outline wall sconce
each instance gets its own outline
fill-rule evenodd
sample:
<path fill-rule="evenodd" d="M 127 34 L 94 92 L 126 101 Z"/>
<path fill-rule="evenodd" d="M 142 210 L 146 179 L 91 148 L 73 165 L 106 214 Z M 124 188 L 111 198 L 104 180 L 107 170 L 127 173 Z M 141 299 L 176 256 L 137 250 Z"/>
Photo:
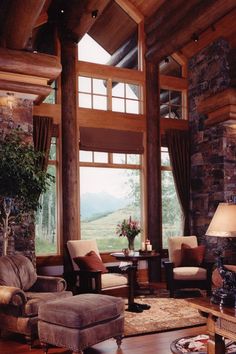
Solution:
<path fill-rule="evenodd" d="M 97 18 L 98 14 L 98 10 L 96 10 L 98 9 L 94 10 L 91 12 L 91 16 L 93 19 Z"/>

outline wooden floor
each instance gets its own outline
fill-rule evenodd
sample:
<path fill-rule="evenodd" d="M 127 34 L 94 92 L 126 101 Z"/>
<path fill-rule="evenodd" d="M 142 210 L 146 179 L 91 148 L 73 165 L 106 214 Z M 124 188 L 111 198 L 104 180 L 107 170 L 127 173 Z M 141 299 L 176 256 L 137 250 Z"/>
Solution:
<path fill-rule="evenodd" d="M 174 340 L 181 337 L 191 335 L 196 335 L 202 333 L 206 333 L 206 329 L 205 325 L 200 327 L 191 328 L 183 330 L 172 331 L 156 334 L 132 337 L 123 339 L 122 345 L 120 350 L 118 350 L 115 340 L 111 339 L 103 342 L 86 350 L 85 349 L 85 354 L 171 354 L 170 347 L 170 343 Z M 39 345 L 36 345 L 31 351 L 21 338 L 15 336 L 0 339 L 0 354 L 43 354 L 42 350 Z M 64 354 L 68 354 L 71 352 L 57 348 L 50 348 L 48 354 L 54 354 L 59 353 Z"/>

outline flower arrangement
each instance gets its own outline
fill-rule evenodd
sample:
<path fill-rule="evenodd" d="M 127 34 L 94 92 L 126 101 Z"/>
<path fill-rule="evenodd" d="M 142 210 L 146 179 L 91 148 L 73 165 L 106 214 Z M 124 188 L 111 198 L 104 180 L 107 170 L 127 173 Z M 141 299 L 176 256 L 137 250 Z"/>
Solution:
<path fill-rule="evenodd" d="M 136 220 L 132 220 L 130 215 L 129 219 L 124 219 L 121 224 L 118 224 L 117 227 L 116 232 L 119 236 L 120 237 L 125 236 L 123 237 L 127 237 L 129 245 L 129 249 L 134 249 L 134 239 L 141 231 L 140 225 L 138 221 Z"/>

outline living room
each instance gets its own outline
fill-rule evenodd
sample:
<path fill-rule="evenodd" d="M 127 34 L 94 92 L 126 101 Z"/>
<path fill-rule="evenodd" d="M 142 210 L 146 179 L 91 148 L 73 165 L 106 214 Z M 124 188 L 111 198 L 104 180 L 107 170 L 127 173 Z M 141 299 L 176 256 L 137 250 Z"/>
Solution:
<path fill-rule="evenodd" d="M 73 241 L 96 241 L 96 246 L 86 251 L 95 250 L 107 268 L 121 264 L 125 270 L 132 263 L 135 273 L 128 276 L 135 294 L 128 293 L 129 301 L 133 302 L 132 296 L 146 300 L 156 295 L 170 301 L 176 297 L 173 278 L 164 265 L 170 256 L 168 245 L 170 237 L 195 235 L 197 244 L 204 247 L 204 261 L 214 265 L 217 251 L 223 251 L 225 264 L 235 265 L 235 234 L 226 230 L 211 233 L 208 229 L 219 203 L 235 203 L 235 161 L 236 157 L 235 128 L 235 27 L 236 3 L 232 0 L 192 0 L 186 4 L 184 0 L 169 1 L 165 0 L 92 0 L 84 1 L 28 0 L 23 4 L 18 0 L 6 0 L 0 6 L 0 58 L 1 162 L 0 166 L 1 216 L 0 246 L 1 256 L 23 255 L 31 260 L 37 275 L 64 278 L 70 292 L 79 293 L 76 273 L 79 269 L 71 260 L 67 244 Z M 170 354 L 170 345 L 177 338 L 207 333 L 206 324 L 202 322 L 201 326 L 175 327 L 168 331 L 153 330 L 154 334 L 124 337 L 121 348 L 123 353 L 149 353 Z M 0 349 L 4 353 L 28 351 L 29 346 L 14 334 L 0 339 Z M 110 339 L 84 351 L 88 353 L 117 353 L 116 342 Z M 31 171 L 31 158 L 37 160 L 37 177 L 26 177 L 25 171 Z M 196 287 L 204 294 L 210 284 L 201 278 Z M 26 151 L 18 148 L 15 154 L 16 144 L 26 144 L 35 147 Z M 49 352 L 65 353 L 65 349 L 50 348 Z M 37 354 L 43 350 L 36 346 L 30 352 Z M 128 238 L 125 227 L 131 228 L 134 232 Z M 123 288 L 108 294 L 123 295 Z M 86 256 L 76 252 L 73 257 Z M 144 310 L 142 316 L 147 316 L 149 310 Z M 131 312 L 129 316 L 140 316 Z M 182 293 L 181 301 L 187 296 Z"/>

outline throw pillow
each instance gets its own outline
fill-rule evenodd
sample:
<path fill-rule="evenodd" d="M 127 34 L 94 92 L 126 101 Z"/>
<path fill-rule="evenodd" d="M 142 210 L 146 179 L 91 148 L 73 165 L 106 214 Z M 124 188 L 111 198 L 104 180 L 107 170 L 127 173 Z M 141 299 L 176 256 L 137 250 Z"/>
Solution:
<path fill-rule="evenodd" d="M 85 270 L 96 271 L 98 270 L 103 272 L 101 273 L 107 273 L 108 271 L 101 260 L 96 253 L 97 252 L 91 251 L 90 252 L 85 255 L 86 256 L 81 256 L 74 258 L 75 263 L 76 263 L 81 270 Z"/>
<path fill-rule="evenodd" d="M 198 266 L 202 263 L 204 256 L 205 250 L 205 246 L 203 245 L 198 246 L 193 248 L 188 245 L 183 243 L 181 246 L 181 266 Z"/>

